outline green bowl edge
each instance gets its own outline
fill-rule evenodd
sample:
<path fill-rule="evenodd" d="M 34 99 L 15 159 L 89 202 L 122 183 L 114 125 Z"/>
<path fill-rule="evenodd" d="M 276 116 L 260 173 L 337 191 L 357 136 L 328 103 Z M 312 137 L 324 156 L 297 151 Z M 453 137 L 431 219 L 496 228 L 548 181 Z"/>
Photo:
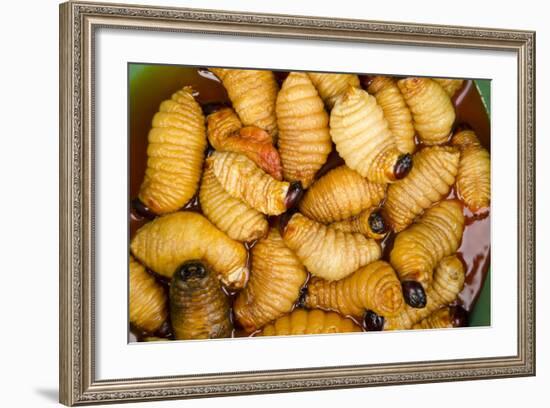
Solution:
<path fill-rule="evenodd" d="M 491 323 L 491 280 L 492 268 L 490 267 L 475 306 L 469 317 L 469 327 L 489 326 Z M 488 114 L 490 118 L 491 110 L 491 80 L 474 80 L 475 84 L 481 96 Z"/>

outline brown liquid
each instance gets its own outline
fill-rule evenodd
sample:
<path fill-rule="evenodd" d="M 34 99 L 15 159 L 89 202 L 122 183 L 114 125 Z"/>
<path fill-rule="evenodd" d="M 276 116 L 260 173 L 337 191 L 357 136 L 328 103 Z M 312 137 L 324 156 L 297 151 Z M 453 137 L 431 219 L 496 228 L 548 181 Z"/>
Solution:
<path fill-rule="evenodd" d="M 472 310 L 480 293 L 490 266 L 491 235 L 490 230 L 490 214 L 488 210 L 473 214 L 468 208 L 464 206 L 465 226 L 461 245 L 457 252 L 464 262 L 466 267 L 466 276 L 464 288 L 459 295 L 458 301 L 468 312 Z M 455 106 L 456 116 L 456 127 L 468 126 L 475 132 L 482 145 L 490 152 L 491 135 L 490 130 L 490 121 L 485 109 L 482 99 L 473 81 L 465 81 L 462 88 L 458 90 L 452 99 Z M 451 191 L 450 197 L 456 197 L 455 191 Z"/>
<path fill-rule="evenodd" d="M 456 109 L 456 120 L 455 122 L 457 126 L 466 125 L 475 131 L 482 145 L 490 152 L 491 135 L 490 128 L 490 120 L 485 110 L 482 99 L 473 81 L 469 80 L 464 83 L 463 87 L 456 92 L 452 99 Z"/>
<path fill-rule="evenodd" d="M 145 171 L 147 159 L 147 137 L 153 117 L 162 101 L 170 98 L 171 94 L 189 84 L 196 92 L 196 100 L 203 106 L 207 104 L 218 103 L 231 106 L 225 90 L 219 81 L 207 71 L 201 69 L 166 66 L 153 66 L 151 74 L 146 74 L 141 78 L 139 87 L 134 87 L 130 93 L 130 146 L 129 150 L 130 170 L 130 182 L 129 201 L 137 197 Z M 464 288 L 457 302 L 468 311 L 472 310 L 480 292 L 490 265 L 490 214 L 474 215 L 465 207 L 466 223 L 462 243 L 458 251 L 459 256 L 463 259 L 466 269 L 466 279 Z M 465 81 L 464 86 L 453 96 L 456 112 L 456 127 L 468 126 L 474 130 L 483 146 L 490 150 L 490 122 L 485 110 L 481 97 L 472 81 Z M 141 216 L 130 206 L 129 224 L 130 240 L 136 231 L 150 220 Z M 333 150 L 324 166 L 318 171 L 317 178 L 344 163 L 333 146 Z M 394 234 L 389 234 L 381 243 L 384 250 L 384 259 L 388 259 L 389 253 L 393 244 Z M 149 334 L 169 338 L 170 334 L 158 333 L 143 333 L 132 327 L 131 332 L 139 341 Z M 196 195 L 183 209 L 201 212 L 198 198 Z M 237 326 L 233 332 L 234 337 L 249 336 Z M 150 271 L 166 289 L 170 283 L 166 280 Z M 284 72 L 276 72 L 276 78 L 280 84 L 288 73 Z M 255 242 L 246 243 L 247 249 L 251 249 Z M 451 191 L 448 198 L 456 198 L 455 192 Z M 277 218 L 270 218 L 271 225 L 277 222 Z M 227 293 L 232 301 L 236 293 Z"/>

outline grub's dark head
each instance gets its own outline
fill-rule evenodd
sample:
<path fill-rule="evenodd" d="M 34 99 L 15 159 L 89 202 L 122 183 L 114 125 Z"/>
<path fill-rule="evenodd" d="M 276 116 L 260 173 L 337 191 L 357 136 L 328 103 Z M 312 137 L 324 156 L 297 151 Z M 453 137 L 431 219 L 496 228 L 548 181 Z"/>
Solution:
<path fill-rule="evenodd" d="M 402 284 L 403 295 L 406 303 L 410 306 L 414 308 L 422 308 L 426 306 L 427 300 L 426 294 L 422 284 L 416 281 L 403 281 Z"/>
<path fill-rule="evenodd" d="M 394 174 L 396 179 L 398 180 L 402 179 L 408 175 L 411 170 L 413 166 L 413 162 L 411 154 L 407 153 L 400 156 L 396 162 L 394 168 Z"/>
<path fill-rule="evenodd" d="M 366 310 L 363 320 L 363 324 L 364 328 L 368 331 L 382 331 L 384 326 L 385 321 L 384 317 L 377 314 L 371 310 Z"/>
<path fill-rule="evenodd" d="M 388 232 L 389 228 L 382 215 L 380 210 L 376 210 L 378 211 L 373 211 L 370 215 L 368 221 L 370 229 L 376 234 L 378 234 L 382 235 Z"/>
<path fill-rule="evenodd" d="M 184 282 L 189 282 L 195 280 L 201 280 L 208 275 L 208 270 L 205 264 L 198 260 L 191 260 L 182 264 L 176 271 L 174 277 L 178 280 Z"/>
<path fill-rule="evenodd" d="M 293 209 L 303 196 L 304 190 L 300 181 L 291 182 L 285 198 L 285 205 L 287 209 Z"/>

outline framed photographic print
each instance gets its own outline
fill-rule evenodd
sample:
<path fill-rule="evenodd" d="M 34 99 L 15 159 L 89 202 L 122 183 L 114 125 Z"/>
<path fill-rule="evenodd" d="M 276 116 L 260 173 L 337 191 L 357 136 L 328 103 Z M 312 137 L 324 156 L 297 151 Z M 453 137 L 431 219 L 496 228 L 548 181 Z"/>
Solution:
<path fill-rule="evenodd" d="M 535 375 L 535 301 L 534 32 L 141 6 L 67 2 L 60 6 L 60 400 L 67 405 L 199 397 Z"/>

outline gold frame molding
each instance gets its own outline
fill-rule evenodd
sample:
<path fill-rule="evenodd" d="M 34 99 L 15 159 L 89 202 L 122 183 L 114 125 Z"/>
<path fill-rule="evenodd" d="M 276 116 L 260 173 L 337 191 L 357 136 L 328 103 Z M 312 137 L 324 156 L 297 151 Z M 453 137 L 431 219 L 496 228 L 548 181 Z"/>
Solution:
<path fill-rule="evenodd" d="M 535 375 L 535 32 L 482 28 L 322 18 L 144 6 L 69 2 L 60 5 L 60 346 L 60 402 L 67 405 L 171 399 L 276 392 L 328 389 L 384 385 L 527 376 Z M 94 364 L 94 178 L 94 132 L 93 55 L 95 30 L 102 27 L 128 29 L 210 33 L 230 35 L 368 42 L 387 44 L 439 46 L 511 51 L 517 53 L 518 69 L 518 206 L 518 349 L 516 355 L 487 358 L 356 366 L 167 377 L 96 380 Z"/>

